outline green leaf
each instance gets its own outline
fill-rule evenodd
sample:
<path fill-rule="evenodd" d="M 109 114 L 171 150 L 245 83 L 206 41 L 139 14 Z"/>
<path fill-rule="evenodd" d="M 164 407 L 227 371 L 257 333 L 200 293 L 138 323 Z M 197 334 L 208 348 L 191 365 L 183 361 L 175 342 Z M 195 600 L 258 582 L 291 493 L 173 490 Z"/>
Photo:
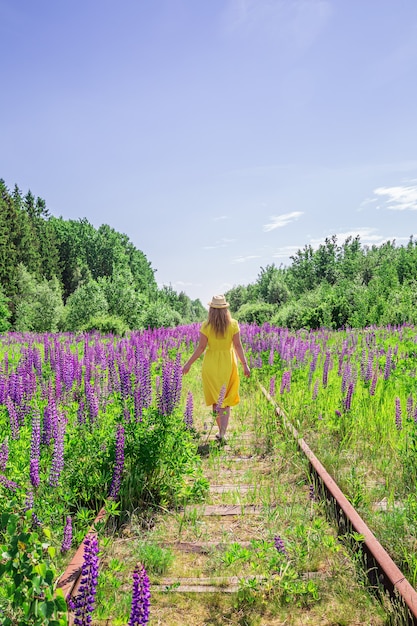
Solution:
<path fill-rule="evenodd" d="M 35 566 L 35 571 L 42 576 L 43 579 L 46 575 L 47 567 L 45 563 L 46 562 L 40 562 L 39 564 Z"/>
<path fill-rule="evenodd" d="M 32 579 L 32 583 L 34 591 L 36 594 L 40 594 L 41 592 L 41 586 L 42 580 L 41 576 L 37 575 L 35 575 Z"/>
<path fill-rule="evenodd" d="M 58 611 L 62 612 L 66 612 L 67 610 L 67 605 L 66 601 L 64 597 L 63 590 L 59 588 L 56 590 L 55 605 Z"/>
<path fill-rule="evenodd" d="M 50 557 L 53 558 L 55 557 L 56 553 L 56 548 L 53 546 L 49 546 L 47 551 Z"/>
<path fill-rule="evenodd" d="M 48 610 L 47 603 L 45 602 L 39 602 L 38 607 L 38 614 L 45 618 L 48 616 Z"/>
<path fill-rule="evenodd" d="M 51 585 L 53 581 L 54 577 L 54 572 L 50 569 L 48 569 L 45 574 L 44 579 L 45 577 L 45 582 L 49 585 Z"/>
<path fill-rule="evenodd" d="M 43 532 L 46 537 L 47 537 L 50 541 L 52 537 L 51 531 L 48 527 L 44 527 L 46 528 L 43 528 Z"/>

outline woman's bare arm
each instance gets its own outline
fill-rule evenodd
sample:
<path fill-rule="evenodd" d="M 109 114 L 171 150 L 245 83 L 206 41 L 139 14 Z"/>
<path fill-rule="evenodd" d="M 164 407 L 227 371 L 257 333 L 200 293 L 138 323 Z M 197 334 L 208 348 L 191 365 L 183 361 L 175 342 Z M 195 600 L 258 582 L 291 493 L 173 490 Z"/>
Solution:
<path fill-rule="evenodd" d="M 200 332 L 199 343 L 194 352 L 185 364 L 182 369 L 183 375 L 188 373 L 190 369 L 192 364 L 202 355 L 207 346 L 208 338 L 204 334 Z"/>
<path fill-rule="evenodd" d="M 243 367 L 245 376 L 248 377 L 250 376 L 250 371 L 244 352 L 240 336 L 240 332 L 237 332 L 233 337 L 233 343 L 235 351 Z"/>

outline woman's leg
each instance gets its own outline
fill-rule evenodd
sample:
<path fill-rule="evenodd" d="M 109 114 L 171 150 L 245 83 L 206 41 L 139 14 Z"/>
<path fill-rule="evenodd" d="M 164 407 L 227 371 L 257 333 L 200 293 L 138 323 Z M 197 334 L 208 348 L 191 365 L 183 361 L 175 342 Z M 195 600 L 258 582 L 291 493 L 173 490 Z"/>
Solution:
<path fill-rule="evenodd" d="M 230 406 L 218 409 L 217 414 L 216 420 L 219 430 L 219 435 L 220 439 L 224 439 L 227 430 L 230 416 Z"/>

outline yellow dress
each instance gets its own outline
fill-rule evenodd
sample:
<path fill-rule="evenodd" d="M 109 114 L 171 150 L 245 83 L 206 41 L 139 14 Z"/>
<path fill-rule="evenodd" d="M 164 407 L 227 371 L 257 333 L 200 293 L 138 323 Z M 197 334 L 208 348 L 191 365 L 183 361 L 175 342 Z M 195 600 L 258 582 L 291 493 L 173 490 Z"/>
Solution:
<path fill-rule="evenodd" d="M 224 385 L 226 390 L 222 407 L 233 406 L 237 405 L 240 401 L 239 392 L 239 377 L 237 365 L 237 360 L 233 344 L 233 336 L 239 332 L 239 326 L 237 321 L 233 319 L 227 329 L 224 337 L 217 338 L 212 328 L 207 321 L 203 323 L 200 330 L 208 339 L 208 343 L 204 355 L 202 367 L 202 374 L 203 390 L 206 404 L 209 405 L 217 404 L 221 389 Z"/>

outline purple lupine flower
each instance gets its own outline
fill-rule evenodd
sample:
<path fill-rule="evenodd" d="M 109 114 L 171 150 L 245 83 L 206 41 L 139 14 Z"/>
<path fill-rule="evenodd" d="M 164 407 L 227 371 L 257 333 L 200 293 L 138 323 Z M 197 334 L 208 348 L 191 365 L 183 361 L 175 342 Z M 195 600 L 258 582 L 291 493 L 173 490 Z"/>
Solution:
<path fill-rule="evenodd" d="M 62 393 L 62 386 L 61 371 L 59 363 L 59 361 L 57 361 L 55 367 L 55 397 L 60 400 Z"/>
<path fill-rule="evenodd" d="M 51 411 L 49 405 L 45 405 L 43 414 L 42 435 L 42 443 L 45 445 L 49 445 L 51 441 L 52 437 L 52 424 Z"/>
<path fill-rule="evenodd" d="M 134 401 L 134 410 L 135 420 L 138 422 L 142 421 L 142 415 L 144 406 L 143 405 L 143 395 L 139 384 L 134 387 L 133 395 Z"/>
<path fill-rule="evenodd" d="M 65 419 L 63 415 L 61 415 L 58 424 L 58 429 L 57 436 L 54 442 L 54 447 L 52 459 L 52 463 L 50 471 L 49 480 L 49 486 L 57 486 L 58 484 L 60 475 L 64 465 L 64 439 L 66 427 L 66 423 Z"/>
<path fill-rule="evenodd" d="M 71 354 L 64 353 L 62 356 L 62 380 L 64 384 L 67 391 L 71 390 L 74 380 L 74 363 L 73 358 Z"/>
<path fill-rule="evenodd" d="M 181 399 L 182 381 L 182 373 L 181 358 L 181 354 L 178 352 L 175 362 L 173 370 L 173 382 L 174 402 L 176 407 L 179 404 Z"/>
<path fill-rule="evenodd" d="M 119 493 L 121 483 L 121 479 L 124 467 L 124 445 L 125 441 L 124 436 L 124 429 L 123 425 L 119 424 L 117 428 L 116 439 L 115 463 L 112 481 L 109 494 L 110 498 L 116 499 Z"/>
<path fill-rule="evenodd" d="M 41 521 L 38 517 L 35 512 L 32 512 L 32 523 L 33 525 L 38 527 L 42 526 L 42 522 Z"/>
<path fill-rule="evenodd" d="M 123 409 L 123 416 L 125 423 L 129 423 L 131 419 L 131 415 L 129 407 L 126 403 Z"/>
<path fill-rule="evenodd" d="M 9 454 L 9 452 L 8 441 L 7 436 L 4 441 L 2 443 L 0 447 L 0 471 L 5 471 L 8 460 Z"/>
<path fill-rule="evenodd" d="M 151 366 L 151 362 L 150 358 L 143 355 L 140 363 L 140 367 L 138 373 L 138 379 L 141 391 L 142 400 L 141 400 L 143 409 L 150 406 L 152 402 L 152 383 Z"/>
<path fill-rule="evenodd" d="M 130 373 L 125 365 L 122 361 L 119 361 L 118 366 L 119 370 L 120 384 L 120 389 L 122 398 L 126 400 L 132 393 Z"/>
<path fill-rule="evenodd" d="M 38 413 L 35 413 L 32 420 L 31 448 L 30 453 L 30 478 L 32 485 L 35 489 L 39 487 L 40 481 L 39 473 L 40 453 L 41 434 L 41 430 L 40 417 Z"/>
<path fill-rule="evenodd" d="M 181 394 L 182 377 L 181 368 L 181 356 L 179 353 L 174 364 L 170 361 L 166 361 L 162 372 L 162 382 L 159 386 L 158 393 L 158 409 L 162 415 L 167 416 L 171 414 L 179 403 Z"/>
<path fill-rule="evenodd" d="M 81 575 L 81 582 L 76 596 L 67 600 L 70 610 L 75 613 L 74 622 L 74 626 L 89 626 L 92 622 L 92 616 L 95 606 L 95 598 L 97 589 L 99 560 L 98 555 L 99 550 L 97 538 L 95 534 L 91 534 L 86 537 L 84 541 L 84 554 Z"/>
<path fill-rule="evenodd" d="M 373 375 L 369 392 L 371 396 L 374 396 L 375 395 L 375 391 L 378 378 L 378 369 L 376 368 Z"/>
<path fill-rule="evenodd" d="M 23 396 L 23 389 L 22 380 L 21 376 L 18 376 L 15 372 L 10 375 L 8 382 L 8 394 L 14 404 L 19 405 L 21 404 Z"/>
<path fill-rule="evenodd" d="M 283 540 L 280 536 L 276 536 L 274 539 L 274 545 L 277 551 L 281 554 L 288 557 L 288 553 L 285 547 L 285 545 Z"/>
<path fill-rule="evenodd" d="M 412 418 L 413 414 L 413 407 L 414 405 L 413 398 L 412 394 L 410 394 L 407 399 L 407 416 L 410 420 Z"/>
<path fill-rule="evenodd" d="M 368 356 L 368 360 L 364 379 L 366 383 L 370 381 L 372 377 L 373 365 L 373 352 L 369 350 Z"/>
<path fill-rule="evenodd" d="M 147 573 L 143 565 L 139 564 L 135 568 L 133 575 L 132 599 L 131 610 L 128 626 L 142 626 L 148 624 L 150 612 L 150 585 Z"/>
<path fill-rule="evenodd" d="M 47 393 L 47 404 L 44 409 L 43 418 L 42 441 L 43 444 L 48 445 L 50 444 L 52 438 L 56 438 L 57 434 L 58 424 L 58 414 L 54 392 L 53 386 L 49 382 Z"/>
<path fill-rule="evenodd" d="M 193 396 L 191 391 L 189 391 L 187 395 L 185 412 L 184 413 L 184 421 L 187 428 L 190 429 L 193 427 Z"/>
<path fill-rule="evenodd" d="M 342 414 L 339 410 L 335 410 L 335 414 L 337 417 L 341 417 L 342 415 Z"/>
<path fill-rule="evenodd" d="M 351 381 L 348 386 L 348 388 L 346 396 L 344 400 L 344 407 L 346 411 L 349 411 L 351 408 L 352 397 L 354 389 L 354 383 L 355 382 Z"/>
<path fill-rule="evenodd" d="M 32 490 L 30 490 L 27 494 L 26 496 L 24 508 L 25 511 L 29 511 L 29 510 L 33 509 L 34 505 L 34 494 Z"/>
<path fill-rule="evenodd" d="M 350 380 L 351 376 L 351 367 L 349 362 L 347 362 L 344 367 L 342 373 L 342 380 L 341 387 L 342 393 L 345 393 L 348 387 L 348 384 Z"/>
<path fill-rule="evenodd" d="M 320 348 L 317 344 L 312 350 L 312 359 L 310 364 L 309 373 L 309 384 L 311 383 L 313 375 L 316 369 L 318 357 L 320 350 Z"/>
<path fill-rule="evenodd" d="M 8 489 L 12 491 L 15 491 L 19 488 L 18 484 L 11 480 L 7 479 L 7 477 L 1 474 L 0 475 L 0 483 Z"/>
<path fill-rule="evenodd" d="M 396 429 L 399 431 L 403 430 L 402 429 L 402 415 L 400 398 L 396 397 L 395 404 L 395 419 Z"/>
<path fill-rule="evenodd" d="M 98 415 L 99 407 L 99 403 L 97 398 L 92 384 L 86 380 L 85 383 L 85 394 L 87 407 L 91 425 L 94 424 Z"/>
<path fill-rule="evenodd" d="M 326 352 L 325 360 L 323 368 L 322 382 L 323 388 L 327 387 L 328 378 L 328 374 L 330 365 L 330 352 Z"/>
<path fill-rule="evenodd" d="M 391 347 L 389 347 L 387 353 L 386 361 L 385 365 L 384 374 L 384 378 L 386 381 L 389 377 L 391 372 L 392 366 L 392 351 Z"/>
<path fill-rule="evenodd" d="M 71 549 L 72 541 L 72 521 L 71 516 L 68 515 L 66 518 L 66 522 L 65 524 L 63 536 L 63 540 L 61 546 L 61 552 L 63 553 Z"/>
<path fill-rule="evenodd" d="M 286 389 L 289 393 L 290 392 L 291 380 L 291 370 L 289 370 L 284 372 L 283 373 L 281 381 L 280 392 L 281 396 L 282 395 Z"/>
<path fill-rule="evenodd" d="M 6 377 L 1 374 L 0 375 L 0 404 L 5 404 L 7 392 L 7 381 Z"/>
<path fill-rule="evenodd" d="M 85 422 L 84 406 L 84 401 L 80 399 L 79 404 L 77 411 L 77 421 L 80 426 L 82 426 Z"/>
<path fill-rule="evenodd" d="M 315 384 L 313 390 L 312 399 L 315 400 L 317 399 L 319 387 L 319 381 L 317 380 L 316 379 Z"/>
<path fill-rule="evenodd" d="M 268 362 L 268 363 L 271 367 L 274 363 L 274 346 L 272 346 L 270 350 Z"/>
<path fill-rule="evenodd" d="M 269 389 L 269 395 L 272 397 L 276 396 L 275 395 L 275 384 L 276 378 L 277 377 L 273 376 L 270 378 Z"/>
<path fill-rule="evenodd" d="M 215 405 L 215 410 L 216 412 L 220 410 L 221 409 L 225 398 L 226 392 L 226 385 L 223 385 L 220 390 L 218 399 L 216 404 Z"/>
<path fill-rule="evenodd" d="M 19 439 L 19 422 L 17 412 L 13 401 L 9 395 L 6 401 L 6 405 L 9 415 L 10 426 L 12 439 L 16 440 Z"/>
<path fill-rule="evenodd" d="M 310 484 L 309 487 L 309 499 L 312 501 L 316 501 L 315 488 L 313 484 Z"/>

